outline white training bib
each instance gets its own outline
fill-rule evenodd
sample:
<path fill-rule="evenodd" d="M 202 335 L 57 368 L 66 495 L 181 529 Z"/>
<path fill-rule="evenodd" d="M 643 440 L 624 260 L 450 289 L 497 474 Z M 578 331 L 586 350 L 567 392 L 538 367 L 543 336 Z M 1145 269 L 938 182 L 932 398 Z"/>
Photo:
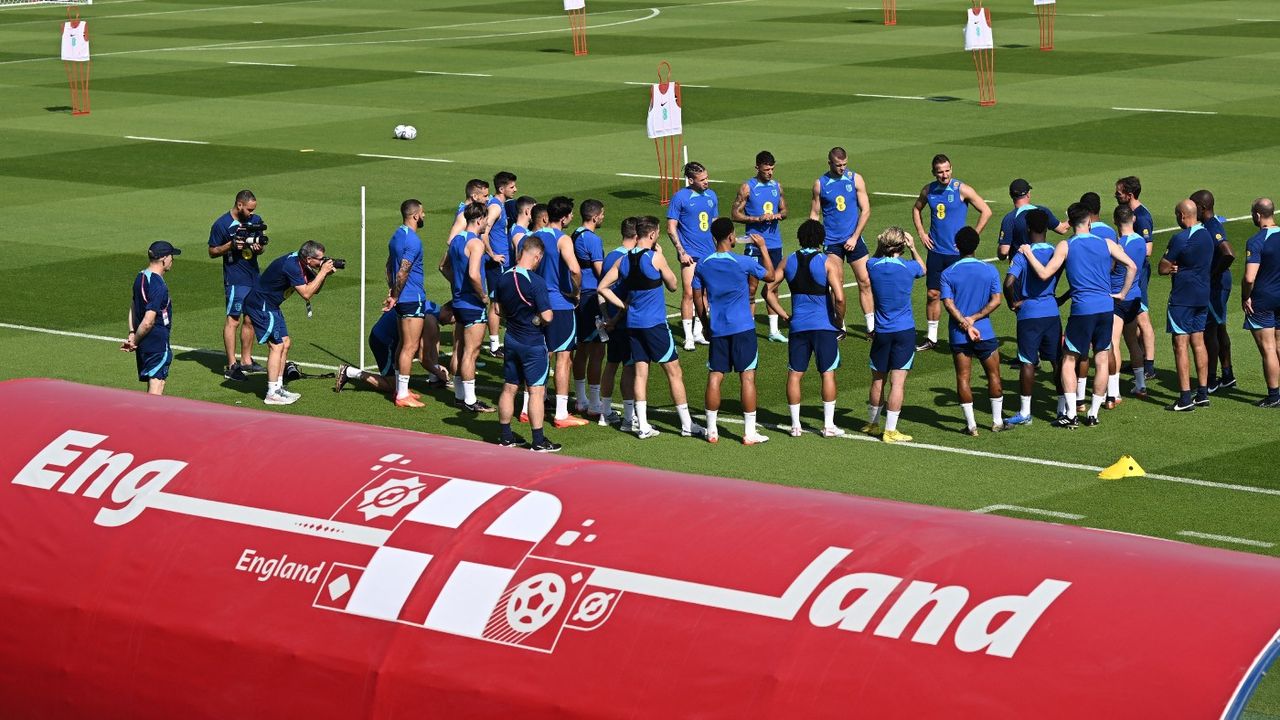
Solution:
<path fill-rule="evenodd" d="M 581 10 L 585 10 L 585 0 L 564 0 L 563 4 L 565 11 Z"/>
<path fill-rule="evenodd" d="M 662 137 L 682 134 L 682 118 L 681 109 L 677 95 L 678 83 L 670 82 L 665 84 L 665 90 L 662 84 L 651 85 L 651 100 L 647 120 L 647 136 L 652 139 Z"/>
<path fill-rule="evenodd" d="M 1033 0 L 1033 5 L 1038 6 L 1047 5 L 1051 5 L 1056 4 L 1056 0 Z"/>
<path fill-rule="evenodd" d="M 62 61 L 85 62 L 90 60 L 90 51 L 86 33 L 87 27 L 86 21 L 67 21 L 63 23 L 61 41 L 61 57 Z"/>
<path fill-rule="evenodd" d="M 970 51 L 989 49 L 993 49 L 994 45 L 988 11 L 982 7 L 968 9 L 967 14 L 967 22 L 964 30 L 965 50 Z"/>

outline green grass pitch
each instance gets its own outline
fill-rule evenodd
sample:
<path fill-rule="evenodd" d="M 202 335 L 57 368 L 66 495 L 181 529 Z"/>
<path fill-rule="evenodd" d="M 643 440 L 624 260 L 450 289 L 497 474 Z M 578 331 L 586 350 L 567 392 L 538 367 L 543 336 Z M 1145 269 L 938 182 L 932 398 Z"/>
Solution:
<path fill-rule="evenodd" d="M 525 194 L 605 201 L 607 249 L 622 216 L 658 213 L 655 181 L 631 176 L 656 173 L 655 152 L 643 129 L 647 83 L 666 59 L 684 88 L 686 140 L 692 157 L 708 165 L 726 215 L 738 183 L 751 175 L 754 152 L 771 149 L 792 210 L 783 232 L 790 248 L 829 147 L 842 144 L 872 193 L 871 236 L 892 223 L 910 228 L 910 199 L 929 178 L 929 160 L 937 151 L 951 155 L 957 176 L 978 189 L 996 213 L 978 254 L 991 258 L 1011 178 L 1027 177 L 1036 201 L 1059 211 L 1087 189 L 1109 198 L 1115 178 L 1136 173 L 1158 225 L 1157 253 L 1169 239 L 1174 203 L 1202 186 L 1214 191 L 1238 256 L 1253 229 L 1246 217 L 1253 198 L 1274 193 L 1278 93 L 1268 79 L 1280 69 L 1280 13 L 1246 0 L 1203 2 L 1073 0 L 1059 7 L 1055 51 L 1041 52 L 1030 2 L 993 1 L 999 104 L 980 109 L 972 62 L 961 49 L 962 1 L 900 2 L 897 27 L 883 27 L 879 5 L 790 0 L 715 2 L 591 0 L 589 56 L 573 57 L 567 23 L 555 2 L 304 0 L 219 5 L 205 0 L 102 0 L 85 10 L 94 52 L 92 114 L 73 118 L 55 41 L 62 8 L 0 9 L 0 324 L 0 378 L 44 376 L 136 389 L 132 358 L 119 351 L 131 277 L 143 266 L 146 243 L 164 237 L 185 250 L 168 278 L 175 303 L 174 344 L 210 350 L 178 352 L 167 393 L 258 409 L 264 378 L 239 385 L 221 380 L 221 268 L 203 252 L 209 226 L 243 186 L 256 191 L 273 239 L 264 262 L 314 237 L 353 265 L 330 280 L 308 320 L 298 299 L 285 303 L 297 361 L 331 366 L 358 359 L 359 191 L 368 187 L 368 323 L 383 295 L 381 266 L 400 200 L 413 196 L 427 203 L 427 265 L 435 263 L 465 180 L 511 169 Z M 1172 355 L 1161 333 L 1152 399 L 1103 412 L 1103 426 L 1066 433 L 1048 428 L 1051 386 L 1039 384 L 1035 425 L 1006 434 L 965 438 L 947 354 L 919 354 L 909 380 L 901 428 L 916 437 L 916 447 L 772 434 L 761 448 L 738 445 L 736 381 L 727 381 L 721 444 L 712 448 L 669 432 L 651 442 L 599 427 L 550 432 L 570 454 L 1103 528 L 1280 556 L 1280 479 L 1271 463 L 1280 448 L 1280 414 L 1250 406 L 1264 390 L 1254 341 L 1241 327 L 1237 263 L 1230 322 L 1238 387 L 1187 417 L 1161 409 L 1173 396 Z M 480 439 L 494 438 L 497 418 L 459 416 L 445 393 L 430 392 L 426 409 L 404 412 L 373 392 L 331 393 L 327 380 L 296 382 L 302 401 L 280 410 Z M 839 424 L 853 432 L 863 423 L 868 380 L 866 341 L 855 335 L 843 342 Z M 762 422 L 785 422 L 785 350 L 763 342 L 759 379 Z M 1155 477 L 1102 482 L 1095 470 L 1131 453 Z M 700 414 L 706 351 L 682 356 L 692 407 Z M 994 317 L 1006 357 L 1013 351 L 1014 316 L 1003 307 Z M 1169 282 L 1152 279 L 1153 321 L 1160 327 Z M 809 377 L 806 420 L 819 424 L 816 377 Z M 394 141 L 390 129 L 401 122 L 418 126 L 416 142 Z M 1280 716 L 1280 693 L 1270 691 L 1254 703 Z M 1016 377 L 1006 368 L 1007 412 L 1016 411 Z M 499 368 L 491 361 L 479 378 L 491 396 Z M 653 377 L 652 402 L 670 406 L 663 380 Z M 440 300 L 446 288 L 429 270 L 428 294 Z M 671 430 L 673 415 L 656 413 L 658 427 Z M 204 144 L 164 143 L 130 138 L 184 139 Z M 923 327 L 923 287 L 918 287 L 917 321 Z M 1197 113 L 1137 112 L 1115 108 L 1179 110 Z M 979 391 L 979 423 L 988 411 Z M 427 162 L 368 155 L 448 160 Z"/>

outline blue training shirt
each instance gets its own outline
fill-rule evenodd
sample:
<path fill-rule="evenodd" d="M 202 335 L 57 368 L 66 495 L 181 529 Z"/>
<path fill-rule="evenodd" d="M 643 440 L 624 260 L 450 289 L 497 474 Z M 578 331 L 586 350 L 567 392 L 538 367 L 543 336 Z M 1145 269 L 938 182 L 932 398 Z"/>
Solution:
<path fill-rule="evenodd" d="M 540 276 L 521 267 L 515 267 L 500 276 L 495 291 L 495 296 L 502 309 L 507 325 L 506 342 L 535 346 L 545 346 L 545 335 L 540 326 L 534 324 L 534 319 L 544 311 L 551 308 L 549 294 L 545 283 Z"/>
<path fill-rule="evenodd" d="M 1246 264 L 1255 264 L 1259 266 L 1252 291 L 1250 295 L 1255 312 L 1280 309 L 1280 227 L 1263 228 L 1246 242 Z"/>
<path fill-rule="evenodd" d="M 763 267 L 755 258 L 735 253 L 717 252 L 703 258 L 696 266 L 695 275 L 701 283 L 705 293 L 711 328 L 711 336 L 724 337 L 754 329 L 753 302 L 749 293 L 748 276 L 763 279 L 766 275 Z"/>
<path fill-rule="evenodd" d="M 1100 221 L 1093 221 L 1090 227 L 1090 233 L 1098 237 L 1111 240 L 1118 243 L 1118 235 L 1115 230 L 1105 223 Z"/>
<path fill-rule="evenodd" d="M 1071 288 L 1071 316 L 1088 315 L 1113 312 L 1114 303 L 1111 297 L 1111 274 L 1114 261 L 1111 257 L 1107 239 L 1090 233 L 1075 236 L 1068 241 L 1068 250 L 1064 265 L 1066 278 Z"/>
<path fill-rule="evenodd" d="M 388 350 L 388 357 L 398 348 L 400 340 L 398 315 L 393 311 L 383 312 L 370 330 L 368 341 L 370 348 L 380 347 Z"/>
<path fill-rule="evenodd" d="M 1210 292 L 1209 276 L 1214 252 L 1214 245 L 1211 235 L 1198 223 L 1173 235 L 1163 258 L 1177 265 L 1177 271 L 1171 275 L 1172 287 L 1168 302 L 1172 306 L 1208 307 Z"/>
<path fill-rule="evenodd" d="M 1048 217 L 1047 229 L 1051 231 L 1061 223 L 1049 208 L 1028 203 L 1011 211 L 1004 216 L 1001 223 L 998 245 L 1009 245 L 1010 258 L 1017 253 L 1021 246 L 1030 242 L 1029 231 L 1027 227 L 1027 214 L 1032 210 L 1039 209 L 1046 213 Z"/>
<path fill-rule="evenodd" d="M 422 244 L 419 237 L 414 230 L 402 224 L 393 234 L 389 242 L 389 254 L 386 268 L 389 287 L 393 287 L 402 261 L 408 260 L 411 264 L 408 277 L 398 299 L 399 302 L 417 302 L 425 299 Z"/>
<path fill-rule="evenodd" d="M 819 199 L 825 232 L 825 245 L 843 244 L 850 240 L 860 218 L 861 209 L 857 202 L 856 183 L 856 172 L 847 169 L 840 177 L 832 177 L 829 172 L 821 176 L 818 180 L 820 190 Z"/>
<path fill-rule="evenodd" d="M 487 203 L 487 209 L 496 206 L 501 210 L 499 216 L 488 229 L 490 246 L 495 254 L 506 256 L 507 260 L 503 265 L 504 268 L 513 266 L 514 262 L 511 256 L 509 239 L 510 239 L 505 203 L 498 198 L 491 196 Z"/>
<path fill-rule="evenodd" d="M 941 300 L 951 299 L 960 313 L 966 317 L 976 314 L 990 302 L 992 295 L 1000 293 L 1000 280 L 999 273 L 994 266 L 972 257 L 964 257 L 949 267 L 941 274 Z M 950 341 L 953 346 L 969 343 L 969 338 L 953 317 L 949 321 Z M 980 331 L 982 340 L 988 340 L 996 337 L 990 318 L 986 316 L 974 324 Z"/>
<path fill-rule="evenodd" d="M 619 260 L 620 284 L 628 290 L 626 323 L 629 329 L 641 329 L 663 325 L 666 321 L 665 287 L 659 270 L 652 265 L 654 250 L 636 247 Z"/>
<path fill-rule="evenodd" d="M 135 328 L 140 325 L 147 311 L 154 311 L 156 315 L 153 327 L 138 343 L 138 349 L 147 352 L 164 350 L 169 340 L 172 315 L 172 307 L 167 285 L 160 274 L 144 269 L 135 277 L 132 290 L 133 321 Z"/>
<path fill-rule="evenodd" d="M 875 310 L 874 326 L 877 333 L 890 333 L 915 329 L 912 305 L 912 293 L 914 281 L 925 275 L 925 269 L 918 260 L 899 257 L 873 257 L 868 261 L 867 268 L 873 295 Z"/>
<path fill-rule="evenodd" d="M 1149 210 L 1144 205 L 1140 205 L 1134 211 L 1135 216 L 1134 225 L 1134 231 L 1143 238 L 1145 242 L 1151 242 L 1154 231 L 1154 220 Z"/>
<path fill-rule="evenodd" d="M 1059 317 L 1060 313 L 1056 298 L 1056 287 L 1062 272 L 1061 268 L 1048 280 L 1041 280 L 1030 266 L 1025 256 L 1020 253 L 1011 260 L 1008 274 L 1018 280 L 1018 293 L 1022 300 L 1017 312 L 1017 320 L 1026 320 L 1050 317 Z M 1031 244 L 1031 250 L 1040 264 L 1047 264 L 1054 254 L 1056 246 L 1042 242 Z"/>
<path fill-rule="evenodd" d="M 779 212 L 781 192 L 781 186 L 775 179 L 763 184 L 754 176 L 746 181 L 749 190 L 743 210 L 748 217 L 757 217 L 766 214 L 775 214 Z M 781 249 L 783 245 L 779 220 L 760 223 L 746 223 L 745 228 L 746 233 L 756 233 L 765 238 L 767 249 Z"/>
<path fill-rule="evenodd" d="M 570 288 L 571 277 L 566 277 L 568 273 L 560 256 L 558 240 L 565 235 L 561 230 L 547 225 L 535 233 L 544 243 L 544 256 L 535 271 L 542 277 L 547 289 L 553 310 L 573 310 L 577 305 L 564 295 L 564 291 Z"/>
<path fill-rule="evenodd" d="M 926 194 L 930 220 L 929 235 L 934 245 L 932 252 L 941 255 L 959 255 L 955 242 L 955 234 L 966 224 L 968 205 L 961 196 L 961 181 L 953 178 L 947 185 L 941 185 L 935 181 L 929 184 Z"/>
<path fill-rule="evenodd" d="M 224 286 L 254 286 L 260 273 L 260 269 L 257 257 L 250 249 L 237 252 L 233 246 L 228 252 L 222 255 L 224 282 Z M 230 241 L 235 228 L 242 224 L 228 211 L 212 223 L 208 244 L 210 248 L 220 246 Z M 256 214 L 252 214 L 249 223 L 262 223 L 262 218 Z"/>
<path fill-rule="evenodd" d="M 597 233 L 580 226 L 573 234 L 574 251 L 580 267 L 582 292 L 595 291 L 598 287 L 600 276 L 595 273 L 594 262 L 603 262 L 604 257 L 603 246 L 603 241 Z"/>
<path fill-rule="evenodd" d="M 784 273 L 791 295 L 792 312 L 790 326 L 792 332 L 823 331 L 838 331 L 842 329 L 834 323 L 835 308 L 829 292 L 826 268 L 827 255 L 817 248 L 803 248 L 787 257 L 784 266 Z"/>
<path fill-rule="evenodd" d="M 715 252 L 715 245 L 710 230 L 711 223 L 718 217 L 718 200 L 714 191 L 709 188 L 700 192 L 686 186 L 677 191 L 672 197 L 668 206 L 667 218 L 676 220 L 679 237 L 686 253 L 695 258 L 702 258 Z"/>
<path fill-rule="evenodd" d="M 287 291 L 308 283 L 307 274 L 304 270 L 305 262 L 296 251 L 273 260 L 258 278 L 253 291 L 249 293 L 244 302 L 246 306 L 259 306 L 263 309 L 280 307 Z"/>
<path fill-rule="evenodd" d="M 602 263 L 602 277 L 606 274 L 624 257 L 632 250 L 622 246 L 619 246 L 607 254 Z M 623 282 L 620 280 L 615 283 L 611 289 L 625 304 L 628 300 L 628 292 Z M 610 303 L 604 303 L 601 308 L 606 318 L 612 318 L 622 311 Z"/>
<path fill-rule="evenodd" d="M 1204 223 L 1204 227 L 1213 239 L 1214 247 L 1214 262 L 1222 255 L 1221 245 L 1227 241 L 1227 235 L 1224 224 L 1225 219 L 1221 216 L 1215 216 Z M 1231 286 L 1233 278 L 1232 271 L 1228 268 L 1216 275 L 1211 275 L 1210 280 L 1211 289 L 1217 291 Z"/>
<path fill-rule="evenodd" d="M 450 240 L 447 250 L 452 270 L 450 281 L 452 296 L 452 303 L 455 308 L 475 310 L 483 309 L 485 305 L 481 297 L 477 295 L 468 275 L 469 267 L 469 260 L 466 253 L 466 246 L 471 240 L 479 238 L 474 232 L 464 231 Z M 484 273 L 481 271 L 481 285 L 484 286 Z"/>
<path fill-rule="evenodd" d="M 1134 262 L 1136 268 L 1140 271 L 1146 258 L 1146 244 L 1140 235 L 1133 233 L 1125 236 L 1119 243 L 1127 256 Z M 1121 263 L 1114 263 L 1111 278 L 1111 291 L 1116 294 L 1122 290 L 1127 271 Z M 1127 301 L 1141 298 L 1141 287 L 1136 274 L 1135 278 L 1124 299 Z"/>

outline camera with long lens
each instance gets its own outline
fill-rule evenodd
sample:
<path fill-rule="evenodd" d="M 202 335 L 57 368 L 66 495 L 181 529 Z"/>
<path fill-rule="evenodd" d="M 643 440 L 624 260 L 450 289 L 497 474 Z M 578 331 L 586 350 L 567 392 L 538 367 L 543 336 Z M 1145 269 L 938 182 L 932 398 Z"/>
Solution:
<path fill-rule="evenodd" d="M 232 238 L 236 241 L 247 245 L 251 244 L 268 245 L 269 239 L 266 234 L 267 224 L 260 221 L 252 222 L 243 223 L 235 226 Z"/>
<path fill-rule="evenodd" d="M 346 268 L 346 260 L 344 259 L 333 258 L 326 256 L 322 258 L 322 263 L 326 261 L 332 261 L 335 269 L 341 270 Z"/>

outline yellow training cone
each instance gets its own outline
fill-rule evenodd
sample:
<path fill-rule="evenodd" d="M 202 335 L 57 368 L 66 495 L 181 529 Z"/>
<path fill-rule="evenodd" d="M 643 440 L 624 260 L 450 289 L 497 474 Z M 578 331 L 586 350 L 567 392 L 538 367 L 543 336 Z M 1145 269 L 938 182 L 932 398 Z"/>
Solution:
<path fill-rule="evenodd" d="M 1130 477 L 1140 477 L 1146 475 L 1143 469 L 1130 455 L 1124 455 L 1115 463 L 1101 471 L 1097 476 L 1102 479 L 1115 480 Z"/>

